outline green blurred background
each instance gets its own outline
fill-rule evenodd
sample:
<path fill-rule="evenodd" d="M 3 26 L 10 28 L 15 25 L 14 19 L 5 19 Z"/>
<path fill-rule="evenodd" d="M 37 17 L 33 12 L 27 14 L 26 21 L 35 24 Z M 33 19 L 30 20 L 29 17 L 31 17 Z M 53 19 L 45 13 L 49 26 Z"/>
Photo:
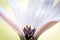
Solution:
<path fill-rule="evenodd" d="M 0 19 L 0 40 L 19 40 L 19 36 L 18 35 L 6 22 L 3 21 L 5 20 Z M 38 39 L 39 40 L 60 40 L 60 22 L 58 23 L 51 28 L 44 32 Z M 13 12 L 10 6 L 8 5 L 7 0 L 0 0 L 0 6 L 5 8 L 14 19 L 16 18 L 13 16 Z M 20 1 L 22 5 L 22 7 L 25 11 L 27 5 L 29 1 L 30 0 L 18 0 L 16 1 Z M 55 0 L 55 2 L 53 6 L 56 4 L 57 4 L 58 0 Z"/>

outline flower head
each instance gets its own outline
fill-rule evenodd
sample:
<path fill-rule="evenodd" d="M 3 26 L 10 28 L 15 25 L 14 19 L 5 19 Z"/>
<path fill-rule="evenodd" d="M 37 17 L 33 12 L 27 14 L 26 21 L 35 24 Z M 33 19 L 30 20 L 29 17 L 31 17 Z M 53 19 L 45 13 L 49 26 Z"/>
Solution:
<path fill-rule="evenodd" d="M 21 3 L 15 0 L 8 0 L 8 3 L 11 7 L 14 13 L 14 16 L 16 16 L 16 21 L 14 21 L 14 19 L 11 16 L 7 16 L 8 13 L 6 13 L 6 11 L 3 11 L 4 10 L 3 7 L 0 12 L 5 15 L 0 15 L 2 19 L 3 18 L 8 24 L 10 24 L 11 26 L 13 26 L 14 29 L 17 30 L 18 33 L 20 33 L 20 35 L 22 35 L 25 36 L 26 39 L 34 38 L 33 37 L 38 35 L 39 36 L 39 34 L 43 33 L 46 29 L 50 28 L 51 25 L 53 25 L 57 23 L 57 21 L 60 21 L 60 1 L 58 1 L 56 4 L 54 3 L 55 0 L 30 0 L 27 6 L 26 11 L 25 11 L 21 8 Z M 24 27 L 23 31 L 21 31 L 18 27 Z M 12 20 L 9 19 L 12 18 L 14 22 L 12 22 Z M 32 29 L 31 27 L 36 27 Z M 38 28 L 38 30 L 35 30 L 35 28 L 37 29 Z M 19 26 L 15 26 L 15 24 Z M 31 26 L 28 26 L 28 25 L 31 25 Z M 24 26 L 26 26 L 25 28 Z M 3 13 L 3 12 L 5 12 Z M 2 9 L 3 9 L 3 10 Z M 5 17 L 6 16 L 6 17 Z M 28 24 L 28 25 L 27 25 Z M 24 34 L 24 35 L 23 35 Z"/>

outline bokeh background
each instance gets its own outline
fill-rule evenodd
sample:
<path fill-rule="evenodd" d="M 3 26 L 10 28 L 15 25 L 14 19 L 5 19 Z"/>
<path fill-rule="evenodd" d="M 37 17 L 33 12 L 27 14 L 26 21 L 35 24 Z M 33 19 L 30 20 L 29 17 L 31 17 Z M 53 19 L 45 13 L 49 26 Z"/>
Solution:
<path fill-rule="evenodd" d="M 0 18 L 0 40 L 20 40 L 18 34 L 5 22 L 3 22 L 5 21 Z M 60 40 L 60 22 L 58 23 L 43 33 L 38 39 L 39 40 Z M 0 6 L 5 8 L 9 13 L 10 16 L 11 14 L 11 18 L 12 16 L 15 20 L 15 16 L 13 16 L 13 12 L 10 6 L 8 5 L 7 0 L 0 0 Z M 29 1 L 30 0 L 18 0 L 16 1 L 20 1 L 22 5 L 23 10 L 25 10 L 27 5 Z M 55 0 L 55 1 L 54 5 L 58 3 L 59 0 Z"/>

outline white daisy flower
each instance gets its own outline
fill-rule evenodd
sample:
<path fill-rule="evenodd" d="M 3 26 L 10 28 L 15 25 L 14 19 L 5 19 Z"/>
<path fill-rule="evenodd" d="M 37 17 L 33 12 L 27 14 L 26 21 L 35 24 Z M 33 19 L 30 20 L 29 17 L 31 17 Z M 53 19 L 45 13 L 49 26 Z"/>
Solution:
<path fill-rule="evenodd" d="M 24 38 L 26 37 L 24 36 L 25 35 L 22 29 L 21 29 L 23 26 L 26 26 L 26 25 L 31 25 L 32 28 L 36 28 L 36 31 L 33 36 L 34 38 L 36 38 L 36 39 L 34 39 L 34 40 L 37 40 L 37 38 L 36 37 L 38 37 L 40 34 L 42 34 L 46 29 L 50 28 L 52 26 L 55 24 L 60 21 L 60 1 L 55 6 L 53 6 L 54 5 L 54 2 L 55 0 L 30 0 L 25 11 L 22 9 L 22 6 L 21 3 L 16 0 L 8 0 L 8 3 L 10 5 L 14 13 L 14 16 L 16 16 L 16 19 L 14 19 L 10 15 L 8 15 L 9 12 L 6 11 L 3 7 L 0 7 L 0 16 L 3 20 L 5 20 L 7 23 L 10 24 L 10 26 L 12 26 L 17 31 L 20 36 L 23 36 Z M 25 39 L 24 39 L 25 40 Z M 32 39 L 33 40 L 33 39 Z"/>

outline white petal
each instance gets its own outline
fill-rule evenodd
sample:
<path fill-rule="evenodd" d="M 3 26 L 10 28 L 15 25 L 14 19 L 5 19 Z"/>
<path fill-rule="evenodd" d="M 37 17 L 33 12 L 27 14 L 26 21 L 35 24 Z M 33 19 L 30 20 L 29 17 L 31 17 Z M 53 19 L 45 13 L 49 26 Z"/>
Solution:
<path fill-rule="evenodd" d="M 7 9 L 6 11 L 3 7 L 0 7 L 0 13 L 1 13 L 6 16 L 6 17 L 12 21 L 17 25 L 18 25 L 17 20 L 12 17 L 11 18 L 11 14 L 10 16 L 8 11 L 7 13 Z"/>
<path fill-rule="evenodd" d="M 33 26 L 34 25 L 33 21 L 34 23 L 35 14 L 38 8 L 45 0 L 30 0 L 30 1 L 26 10 L 25 15 L 26 20 L 26 24 L 32 25 Z"/>
<path fill-rule="evenodd" d="M 50 14 L 48 12 L 50 11 L 54 2 L 54 0 L 45 0 L 44 4 L 43 2 L 41 9 L 39 5 L 39 8 L 36 14 L 37 14 L 35 18 L 36 21 L 35 24 L 36 22 L 35 26 L 39 26 L 43 23 L 44 23 L 45 20 L 47 15 Z"/>
<path fill-rule="evenodd" d="M 60 21 L 60 17 L 59 19 L 60 15 L 60 0 L 56 5 L 51 11 L 49 14 L 50 14 L 48 18 L 48 20 L 53 21 Z"/>
<path fill-rule="evenodd" d="M 16 0 L 8 0 L 9 5 L 10 5 L 13 10 L 16 17 L 17 21 L 21 27 L 22 26 L 24 25 L 24 20 L 25 22 L 24 17 L 24 13 L 23 15 L 24 12 L 22 8 L 21 3 Z"/>

